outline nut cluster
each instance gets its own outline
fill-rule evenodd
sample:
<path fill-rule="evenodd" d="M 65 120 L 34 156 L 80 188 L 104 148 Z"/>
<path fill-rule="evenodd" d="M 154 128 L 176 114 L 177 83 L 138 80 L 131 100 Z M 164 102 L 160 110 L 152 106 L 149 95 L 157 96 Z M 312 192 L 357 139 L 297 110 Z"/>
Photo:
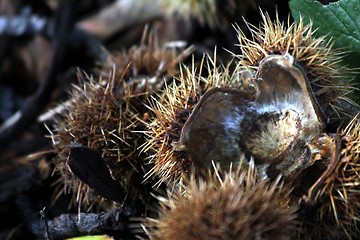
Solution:
<path fill-rule="evenodd" d="M 91 187 L 79 180 L 78 176 L 74 175 L 69 164 L 70 153 L 74 144 L 89 148 L 98 152 L 109 169 L 112 178 L 123 187 L 118 191 L 124 191 L 126 195 L 123 200 L 128 199 L 139 199 L 146 202 L 148 191 L 146 185 L 142 184 L 143 176 L 147 171 L 143 160 L 144 156 L 138 153 L 138 147 L 144 143 L 144 137 L 135 132 L 144 131 L 148 110 L 145 104 L 150 93 L 164 84 L 163 80 L 178 72 L 178 63 L 191 52 L 191 48 L 183 50 L 177 50 L 159 46 L 154 39 L 154 34 L 149 36 L 145 30 L 143 40 L 139 46 L 134 46 L 127 52 L 109 53 L 106 61 L 95 70 L 98 76 L 92 77 L 79 72 L 78 77 L 79 83 L 70 90 L 70 99 L 63 104 L 64 110 L 61 115 L 56 116 L 51 134 L 55 155 L 56 172 L 61 174 L 63 180 L 58 184 L 57 197 L 62 193 L 69 193 L 73 195 L 71 205 L 78 205 L 88 208 L 96 207 L 100 209 L 107 209 L 109 204 L 96 194 Z M 94 161 L 90 159 L 86 161 Z"/>
<path fill-rule="evenodd" d="M 155 115 L 150 125 L 149 139 L 145 145 L 144 150 L 153 154 L 149 161 L 155 165 L 150 173 L 161 177 L 161 181 L 187 182 L 191 173 L 206 178 L 206 173 L 214 164 L 226 168 L 239 164 L 239 160 L 244 153 L 248 163 L 252 157 L 260 175 L 273 180 L 282 175 L 287 185 L 292 186 L 295 190 L 289 195 L 292 203 L 300 207 L 298 218 L 303 222 L 299 235 L 304 236 L 322 235 L 340 238 L 357 236 L 357 207 L 352 207 L 348 197 L 358 203 L 358 185 L 357 167 L 349 169 L 350 165 L 357 164 L 359 159 L 356 154 L 345 151 L 344 147 L 355 142 L 347 142 L 345 135 L 353 135 L 348 128 L 347 133 L 325 131 L 329 124 L 336 124 L 338 116 L 345 122 L 347 110 L 342 103 L 352 101 L 346 96 L 351 88 L 345 69 L 337 66 L 342 56 L 323 38 L 314 38 L 311 26 L 305 26 L 301 23 L 291 25 L 286 28 L 277 20 L 273 22 L 263 13 L 263 25 L 259 28 L 252 28 L 253 38 L 249 39 L 238 30 L 241 54 L 235 55 L 238 60 L 234 69 L 229 66 L 216 66 L 215 61 L 210 59 L 206 77 L 202 77 L 202 66 L 197 74 L 191 69 L 185 69 L 177 81 L 166 87 L 160 99 L 155 99 L 151 106 Z M 352 131 L 358 131 L 357 116 L 353 118 Z M 351 152 L 359 148 L 350 145 Z"/>
<path fill-rule="evenodd" d="M 360 125 L 358 116 L 344 117 L 350 114 L 343 103 L 352 101 L 346 95 L 352 87 L 345 74 L 345 69 L 337 66 L 342 56 L 323 38 L 314 38 L 311 26 L 304 26 L 302 22 L 285 26 L 277 19 L 274 23 L 267 14 L 262 13 L 263 23 L 259 28 L 249 27 L 253 37 L 248 39 L 238 28 L 239 54 L 234 54 L 235 60 L 226 65 L 218 65 L 215 59 L 203 58 L 198 67 L 194 62 L 191 68 L 182 66 L 173 79 L 150 85 L 133 80 L 133 85 L 126 81 L 129 73 L 123 65 L 116 78 L 103 75 L 105 80 L 82 82 L 74 88 L 71 102 L 64 117 L 65 121 L 59 124 L 53 136 L 55 150 L 58 155 L 56 165 L 74 193 L 79 192 L 90 202 L 97 201 L 86 193 L 91 190 L 67 170 L 67 160 L 72 142 L 77 142 L 100 152 L 115 180 L 120 182 L 131 198 L 150 198 L 148 191 L 132 192 L 145 179 L 157 180 L 157 186 L 163 183 L 169 192 L 167 200 L 161 200 L 158 219 L 147 219 L 144 223 L 151 239 L 204 239 L 265 238 L 272 239 L 280 235 L 281 239 L 321 236 L 336 238 L 352 238 L 359 235 L 360 203 L 359 153 Z M 172 73 L 175 58 L 140 49 L 126 59 L 131 59 L 135 70 L 139 69 L 138 63 L 148 71 L 156 71 L 155 78 Z M 339 120 L 349 122 L 347 127 L 336 132 L 328 132 L 329 124 L 337 124 Z M 134 172 L 142 179 L 132 178 Z M 170 66 L 159 71 L 159 66 Z M 138 78 L 137 71 L 132 71 Z"/>

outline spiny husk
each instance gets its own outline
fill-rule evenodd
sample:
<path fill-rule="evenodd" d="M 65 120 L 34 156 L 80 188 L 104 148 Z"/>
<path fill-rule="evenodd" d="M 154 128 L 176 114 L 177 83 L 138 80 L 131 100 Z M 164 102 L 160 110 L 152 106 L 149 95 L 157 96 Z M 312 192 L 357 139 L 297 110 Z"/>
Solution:
<path fill-rule="evenodd" d="M 87 185 L 82 183 L 68 171 L 67 160 L 71 148 L 70 146 L 72 142 L 76 142 L 93 149 L 100 151 L 103 158 L 106 162 L 110 169 L 114 178 L 128 191 L 130 197 L 141 194 L 140 192 L 130 192 L 133 180 L 133 174 L 143 171 L 141 163 L 137 161 L 136 147 L 139 145 L 140 137 L 133 132 L 141 127 L 141 123 L 138 118 L 138 111 L 132 107 L 132 103 L 141 99 L 131 94 L 131 89 L 120 91 L 124 83 L 118 82 L 113 78 L 107 81 L 100 78 L 98 81 L 91 78 L 85 79 L 83 75 L 79 74 L 80 81 L 79 86 L 74 86 L 70 94 L 72 96 L 66 107 L 66 111 L 57 120 L 57 125 L 53 132 L 52 136 L 54 148 L 56 155 L 56 170 L 62 175 L 64 187 L 63 192 L 73 192 L 73 201 L 81 204 L 88 205 L 100 203 L 100 198 L 92 193 L 90 189 Z"/>
<path fill-rule="evenodd" d="M 154 37 L 150 35 L 148 44 L 143 40 L 141 46 L 132 48 L 128 53 L 120 56 L 111 56 L 111 61 L 105 62 L 97 72 L 100 76 L 96 79 L 79 74 L 79 84 L 73 86 L 70 95 L 70 100 L 64 104 L 65 111 L 61 116 L 57 116 L 55 129 L 51 131 L 56 158 L 56 171 L 60 173 L 63 178 L 58 186 L 57 194 L 72 192 L 73 196 L 72 203 L 79 203 L 85 206 L 91 205 L 105 206 L 98 196 L 86 185 L 82 183 L 70 173 L 66 162 L 70 151 L 70 142 L 76 142 L 101 152 L 102 156 L 106 162 L 115 180 L 121 184 L 127 194 L 126 198 L 140 199 L 146 201 L 147 190 L 142 188 L 143 175 L 146 170 L 142 160 L 143 156 L 139 156 L 137 149 L 144 142 L 143 135 L 138 132 L 144 131 L 145 121 L 151 114 L 144 104 L 149 94 L 162 86 L 165 79 L 176 72 L 178 68 L 176 65 L 190 53 L 192 48 L 181 51 L 175 51 L 165 47 L 161 48 L 153 41 Z M 146 32 L 143 39 L 147 37 Z"/>
<path fill-rule="evenodd" d="M 174 0 L 170 1 L 168 0 L 164 0 L 162 5 L 165 12 L 170 15 L 177 14 L 179 15 L 187 21 L 193 18 L 197 19 L 202 25 L 206 25 L 212 28 L 220 27 L 222 22 L 227 21 L 225 20 L 237 13 L 241 16 L 245 14 L 247 9 L 256 7 L 257 3 L 256 1 L 248 0 L 234 1 L 236 0 L 222 0 L 218 1 L 214 0 L 188 0 L 182 1 Z"/>
<path fill-rule="evenodd" d="M 310 84 L 315 95 L 316 100 L 320 105 L 321 109 L 325 111 L 325 116 L 330 118 L 339 113 L 342 105 L 336 106 L 336 102 L 346 101 L 351 102 L 346 96 L 351 89 L 350 83 L 345 81 L 344 69 L 339 68 L 338 64 L 341 60 L 341 54 L 337 51 L 331 49 L 331 42 L 326 42 L 324 37 L 314 38 L 311 26 L 304 26 L 302 22 L 285 27 L 278 19 L 273 23 L 267 14 L 262 13 L 264 23 L 261 28 L 249 27 L 253 35 L 252 39 L 247 39 L 242 32 L 238 30 L 241 54 L 237 55 L 238 59 L 235 69 L 230 70 L 230 64 L 219 69 L 212 60 L 206 78 L 200 78 L 196 76 L 195 72 L 185 68 L 177 82 L 167 86 L 161 100 L 154 100 L 150 107 L 154 111 L 156 118 L 150 125 L 151 131 L 147 134 L 150 136 L 149 141 L 144 148 L 146 152 L 151 149 L 154 153 L 149 162 L 154 162 L 155 166 L 149 175 L 155 173 L 160 175 L 162 180 L 171 179 L 179 179 L 183 173 L 189 171 L 189 162 L 185 156 L 174 155 L 172 144 L 178 141 L 182 127 L 203 94 L 208 90 L 215 87 L 230 88 L 245 92 L 255 98 L 257 93 L 256 84 L 252 79 L 251 74 L 256 72 L 262 59 L 269 55 L 278 54 L 282 55 L 289 54 L 294 57 L 296 64 L 304 67 L 304 72 L 310 80 Z"/>
<path fill-rule="evenodd" d="M 311 222 L 316 225 L 321 226 L 323 233 L 332 238 L 343 239 L 354 239 L 359 237 L 360 233 L 359 225 L 360 219 L 360 126 L 359 113 L 341 133 L 343 145 L 339 162 L 331 176 L 328 177 L 324 183 L 321 189 L 317 192 L 316 201 L 320 203 L 320 207 L 317 211 L 317 220 L 312 219 Z"/>
<path fill-rule="evenodd" d="M 339 65 L 344 54 L 341 50 L 333 49 L 331 41 L 326 40 L 325 36 L 316 38 L 311 24 L 306 26 L 301 19 L 299 23 L 294 23 L 285 25 L 277 19 L 273 22 L 266 13 L 262 13 L 263 23 L 259 28 L 249 25 L 249 28 L 252 34 L 252 38 L 248 39 L 242 31 L 238 28 L 238 36 L 241 53 L 237 55 L 239 60 L 237 64 L 249 67 L 256 71 L 260 63 L 266 56 L 276 54 L 290 54 L 308 77 L 313 92 L 317 101 L 324 112 L 327 118 L 343 117 L 347 115 L 353 116 L 348 110 L 356 105 L 348 96 L 354 88 L 351 82 L 351 71 Z M 341 159 L 333 174 L 327 178 L 322 188 L 316 194 L 315 206 L 310 208 L 317 214 L 305 214 L 304 233 L 303 237 L 323 236 L 327 238 L 353 238 L 359 236 L 358 222 L 359 218 L 359 162 L 359 127 L 358 120 L 353 120 L 343 132 L 343 136 L 347 140 L 343 140 L 344 147 L 341 155 Z M 307 215 L 311 217 L 307 219 Z"/>
<path fill-rule="evenodd" d="M 290 239 L 296 228 L 296 208 L 289 205 L 288 195 L 290 191 L 281 184 L 279 178 L 272 183 L 258 175 L 252 160 L 247 166 L 240 164 L 236 171 L 224 171 L 217 168 L 214 172 L 209 172 L 205 178 L 191 178 L 184 189 L 179 187 L 168 192 L 168 198 L 159 197 L 161 211 L 158 219 L 148 219 L 144 221 L 145 229 L 151 239 L 274 239 Z"/>
<path fill-rule="evenodd" d="M 268 55 L 277 54 L 289 54 L 294 57 L 297 64 L 302 68 L 309 79 L 312 90 L 320 106 L 328 117 L 338 117 L 346 113 L 346 108 L 356 105 L 348 96 L 350 92 L 354 89 L 351 82 L 352 72 L 339 64 L 344 56 L 344 51 L 332 48 L 332 41 L 326 40 L 326 36 L 320 37 L 314 37 L 315 30 L 312 29 L 312 25 L 304 25 L 302 18 L 299 23 L 290 23 L 289 19 L 286 25 L 278 19 L 272 21 L 267 13 L 261 12 L 263 21 L 260 27 L 251 26 L 248 22 L 248 27 L 251 33 L 251 38 L 247 38 L 240 28 L 236 27 L 238 34 L 239 45 L 241 53 L 236 55 L 239 59 L 238 64 L 252 68 L 256 70 L 261 60 Z"/>
<path fill-rule="evenodd" d="M 149 31 L 147 27 L 144 30 L 141 42 L 138 46 L 133 46 L 126 51 L 114 51 L 107 54 L 107 59 L 99 65 L 96 71 L 101 77 L 109 78 L 109 69 L 113 69 L 115 65 L 115 78 L 122 78 L 126 79 L 131 78 L 136 78 L 132 80 L 136 85 L 146 80 L 150 82 L 156 80 L 153 84 L 154 85 L 163 83 L 164 77 L 171 78 L 179 72 L 179 63 L 189 56 L 194 49 L 192 46 L 187 48 L 179 47 L 181 48 L 167 47 L 166 44 L 160 45 L 157 34 L 153 31 Z M 153 86 L 149 83 L 150 88 Z M 157 89 L 149 89 L 152 90 L 157 90 Z"/>
<path fill-rule="evenodd" d="M 150 130 L 146 132 L 148 139 L 147 143 L 142 146 L 143 151 L 150 153 L 149 162 L 154 165 L 148 176 L 156 175 L 160 177 L 160 183 L 174 180 L 180 182 L 185 178 L 189 176 L 190 170 L 193 167 L 185 153 L 178 152 L 174 152 L 172 144 L 179 141 L 182 128 L 194 108 L 204 93 L 208 90 L 217 87 L 235 88 L 240 90 L 250 89 L 254 87 L 246 84 L 245 77 L 246 73 L 239 70 L 230 72 L 230 64 L 226 66 L 216 66 L 216 59 L 213 60 L 208 58 L 207 72 L 206 77 L 201 76 L 204 69 L 204 58 L 197 71 L 195 68 L 194 63 L 191 69 L 185 66 L 181 69 L 180 76 L 170 84 L 165 86 L 163 93 L 157 96 L 153 96 L 152 101 L 150 101 L 149 107 L 154 113 L 154 117 L 149 125 Z"/>

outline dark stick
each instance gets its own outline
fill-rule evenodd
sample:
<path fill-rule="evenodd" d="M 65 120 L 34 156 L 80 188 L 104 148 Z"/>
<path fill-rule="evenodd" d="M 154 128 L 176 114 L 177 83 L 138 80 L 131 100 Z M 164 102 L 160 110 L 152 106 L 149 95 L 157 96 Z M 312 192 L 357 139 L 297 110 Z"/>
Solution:
<path fill-rule="evenodd" d="M 49 231 L 48 221 L 45 211 L 46 207 L 44 207 L 41 211 L 40 209 L 40 214 L 42 219 L 43 219 L 45 226 L 45 239 L 47 240 L 51 240 L 49 234 L 50 236 Z"/>
<path fill-rule="evenodd" d="M 68 214 L 64 214 L 48 222 L 50 234 L 53 239 L 60 239 L 83 235 L 105 234 L 108 231 L 119 231 L 124 233 L 124 235 L 126 234 L 128 222 L 128 217 L 130 216 L 130 212 L 124 211 L 124 208 L 117 208 L 107 212 L 103 212 L 98 214 L 92 213 Z"/>
<path fill-rule="evenodd" d="M 73 26 L 73 8 L 77 1 L 71 0 L 63 0 L 61 3 L 56 15 L 55 29 L 57 30 L 53 44 L 54 53 L 44 80 L 38 89 L 36 93 L 27 100 L 19 111 L 19 113 L 14 115 L 17 116 L 12 123 L 4 126 L 0 129 L 0 146 L 4 147 L 11 142 L 11 140 L 19 135 L 32 123 L 33 123 L 51 98 L 51 94 L 57 85 L 55 80 L 62 60 L 63 58 L 69 33 Z"/>
<path fill-rule="evenodd" d="M 29 231 L 38 238 L 45 239 L 63 239 L 83 235 L 104 234 L 108 232 L 117 232 L 123 236 L 128 236 L 130 240 L 131 231 L 128 228 L 129 217 L 136 215 L 134 207 L 124 206 L 107 211 L 109 212 L 93 213 L 63 214 L 51 220 L 42 219 L 38 212 L 32 206 L 29 199 L 25 194 L 17 195 L 16 201 L 16 205 L 19 211 L 19 213 Z"/>

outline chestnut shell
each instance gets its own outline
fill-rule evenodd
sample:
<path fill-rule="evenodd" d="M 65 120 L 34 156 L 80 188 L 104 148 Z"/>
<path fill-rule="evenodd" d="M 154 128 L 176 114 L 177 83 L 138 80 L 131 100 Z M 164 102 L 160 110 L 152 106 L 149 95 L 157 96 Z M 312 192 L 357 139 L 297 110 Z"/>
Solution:
<path fill-rule="evenodd" d="M 299 174 L 302 170 L 313 164 L 311 150 L 307 144 L 323 131 L 323 115 L 310 87 L 308 79 L 302 69 L 295 64 L 293 59 L 289 54 L 283 55 L 272 55 L 265 58 L 260 62 L 257 70 L 254 74 L 254 83 L 259 91 L 256 96 L 251 96 L 236 89 L 214 88 L 207 91 L 195 107 L 191 115 L 183 127 L 179 142 L 173 144 L 174 150 L 186 152 L 193 163 L 198 166 L 210 168 L 213 161 L 223 166 L 228 166 L 232 164 L 236 164 L 244 153 L 254 158 L 257 163 L 269 166 L 271 174 L 282 174 L 286 177 L 292 178 Z"/>

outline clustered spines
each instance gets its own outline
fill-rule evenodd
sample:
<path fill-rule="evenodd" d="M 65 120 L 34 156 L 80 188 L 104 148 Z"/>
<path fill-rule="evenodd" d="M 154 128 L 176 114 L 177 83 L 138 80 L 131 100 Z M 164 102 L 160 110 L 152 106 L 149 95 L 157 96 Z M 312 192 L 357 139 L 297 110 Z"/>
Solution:
<path fill-rule="evenodd" d="M 243 53 L 239 57 L 239 62 L 233 70 L 231 64 L 216 66 L 216 59 L 207 59 L 208 74 L 202 74 L 204 61 L 200 64 L 200 69 L 195 70 L 195 66 L 180 68 L 180 75 L 170 84 L 162 80 L 163 93 L 155 92 L 146 110 L 139 99 L 144 100 L 151 90 L 143 88 L 137 91 L 136 85 L 128 85 L 122 79 L 128 72 L 123 72 L 118 83 L 106 80 L 84 82 L 74 88 L 74 94 L 68 116 L 71 121 L 75 121 L 77 112 L 75 106 L 80 105 L 79 96 L 101 108 L 100 116 L 107 121 L 112 118 L 108 103 L 116 103 L 116 112 L 125 118 L 118 123 L 116 129 L 107 126 L 96 132 L 91 124 L 84 132 L 98 133 L 99 141 L 82 142 L 89 147 L 102 150 L 111 143 L 117 143 L 102 153 L 104 158 L 119 156 L 108 162 L 109 168 L 116 169 L 125 160 L 131 162 L 140 148 L 142 157 L 147 156 L 151 168 L 147 174 L 147 178 L 160 177 L 158 184 L 171 181 L 178 190 L 170 194 L 170 200 L 165 201 L 160 219 L 152 221 L 155 227 L 168 231 L 168 238 L 182 237 L 186 239 L 189 235 L 179 235 L 181 226 L 177 226 L 178 222 L 191 223 L 195 218 L 185 210 L 190 207 L 186 204 L 176 213 L 170 212 L 186 201 L 198 197 L 198 202 L 207 204 L 206 198 L 216 196 L 225 198 L 227 202 L 239 191 L 244 191 L 247 209 L 257 209 L 258 205 L 268 210 L 278 211 L 284 221 L 288 220 L 289 225 L 294 226 L 294 207 L 288 205 L 290 190 L 284 190 L 277 180 L 272 183 L 254 176 L 255 168 L 250 164 L 249 171 L 235 176 L 232 171 L 223 174 L 205 172 L 192 167 L 193 163 L 177 143 L 186 122 L 203 96 L 210 90 L 217 88 L 228 88 L 235 89 L 253 96 L 254 100 L 258 97 L 258 86 L 252 82 L 261 62 L 270 55 L 278 57 L 289 53 L 296 58 L 311 81 L 314 92 L 322 102 L 331 106 L 332 102 L 347 100 L 346 94 L 350 89 L 342 80 L 337 68 L 340 56 L 330 50 L 332 44 L 321 38 L 313 39 L 311 26 L 303 26 L 302 22 L 290 25 L 287 30 L 278 20 L 274 24 L 265 13 L 263 29 L 252 28 L 253 40 L 239 38 Z M 359 175 L 360 167 L 359 160 L 360 124 L 354 119 L 342 134 L 344 149 L 341 155 L 341 160 L 334 171 L 314 193 L 316 206 L 311 206 L 317 216 L 311 219 L 301 215 L 303 221 L 316 221 L 309 224 L 304 222 L 304 235 L 318 231 L 311 228 L 314 224 L 324 236 L 351 237 L 359 234 L 358 226 L 360 211 L 360 192 L 355 188 L 360 184 Z M 59 161 L 59 169 L 72 184 L 76 201 L 94 204 L 89 187 L 68 174 L 66 162 Z M 240 214 L 234 214 L 242 221 L 249 221 L 248 225 L 242 222 L 245 231 L 249 230 L 261 235 L 265 229 L 253 227 L 249 219 Z M 131 186 L 130 175 L 137 168 L 130 168 L 128 175 L 123 174 L 121 169 L 113 172 L 116 179 L 125 176 L 123 186 Z M 76 137 L 77 134 L 66 128 L 64 139 L 69 143 L 77 138 L 82 141 L 87 137 Z M 215 232 L 190 232 L 204 238 L 213 237 L 217 239 L 220 233 L 213 228 Z M 164 216 L 171 213 L 184 217 L 168 222 L 162 222 Z M 287 227 L 283 232 L 270 233 L 275 235 L 280 234 L 285 238 L 290 238 L 296 230 L 291 233 Z M 156 239 L 165 236 L 162 232 L 155 230 L 149 233 Z M 115 87 L 117 94 L 122 94 L 121 100 L 114 98 L 112 90 L 116 84 L 122 88 Z M 150 120 L 142 120 L 141 115 L 151 110 Z M 67 158 L 68 149 L 60 149 L 58 155 Z M 249 232 L 244 232 L 244 238 L 258 237 Z M 266 199 L 253 205 L 249 199 Z M 189 179 L 190 174 L 195 174 L 203 180 Z M 223 206 L 216 214 L 228 214 Z M 266 222 L 265 227 L 272 228 L 274 222 Z M 92 123 L 94 119 L 81 119 L 82 122 Z M 279 206 L 269 210 L 268 203 Z M 136 128 L 140 125 L 147 126 L 148 130 Z M 93 95 L 101 96 L 94 103 Z M 172 225 L 179 227 L 170 233 Z M 121 150 L 120 146 L 125 146 L 125 155 Z M 280 127 L 273 125 L 271 132 Z M 300 153 L 295 151 L 294 161 Z M 274 216 L 263 219 L 273 221 Z M 309 132 L 311 136 L 316 135 L 313 130 Z M 323 157 L 320 153 L 318 158 L 313 160 L 319 160 Z M 200 203 L 193 207 L 201 209 Z M 283 210 L 286 205 L 291 211 Z M 138 140 L 146 135 L 147 139 Z M 312 95 L 311 89 L 306 95 Z M 103 129 L 112 129 L 109 133 Z M 281 76 L 274 73 L 274 78 Z M 283 122 L 283 127 L 290 123 Z M 267 145 L 265 140 L 260 145 Z M 275 221 L 279 226 L 284 224 Z M 211 198 L 215 203 L 218 199 Z M 271 139 L 277 139 L 268 134 Z M 193 225 L 187 225 L 191 230 Z M 275 193 L 280 193 L 278 198 Z"/>
<path fill-rule="evenodd" d="M 96 71 L 98 75 L 109 78 L 109 69 L 114 69 L 114 77 L 117 79 L 121 78 L 126 79 L 132 78 L 132 85 L 141 85 L 148 84 L 149 91 L 155 91 L 163 82 L 163 78 L 170 79 L 179 72 L 179 63 L 188 57 L 193 51 L 195 47 L 191 46 L 186 48 L 182 47 L 178 48 L 172 47 L 167 47 L 166 45 L 160 46 L 158 39 L 157 34 L 152 31 L 149 33 L 148 28 L 145 28 L 140 45 L 133 46 L 127 51 L 107 53 L 107 59 L 99 65 Z M 143 87 L 137 89 L 136 93 L 140 93 L 145 90 Z M 155 82 L 149 83 L 151 79 L 155 79 Z"/>
<path fill-rule="evenodd" d="M 194 19 L 198 21 L 201 25 L 205 25 L 213 29 L 220 28 L 226 24 L 229 24 L 229 20 L 233 17 L 240 16 L 244 16 L 250 10 L 255 10 L 259 4 L 259 1 L 249 0 L 185 0 L 181 1 L 177 0 L 163 0 L 162 5 L 164 12 L 170 16 L 179 16 L 185 20 L 185 22 L 191 22 L 190 20 Z"/>
<path fill-rule="evenodd" d="M 296 208 L 289 205 L 288 196 L 290 190 L 285 188 L 280 182 L 280 177 L 272 183 L 266 180 L 261 179 L 255 169 L 254 163 L 252 161 L 246 169 L 240 162 L 238 170 L 233 171 L 223 171 L 218 169 L 212 172 L 209 171 L 207 176 L 203 178 L 191 179 L 185 187 L 185 190 L 182 189 L 169 193 L 168 199 L 160 200 L 161 210 L 159 218 L 156 220 L 145 221 L 145 225 L 151 239 L 256 239 L 260 238 L 269 239 L 290 239 L 296 228 Z"/>
<path fill-rule="evenodd" d="M 108 59 L 99 65 L 95 72 L 96 77 L 89 77 L 85 73 L 79 74 L 79 83 L 73 86 L 70 93 L 70 98 L 64 105 L 64 112 L 60 115 L 55 117 L 55 129 L 51 129 L 54 146 L 54 150 L 57 154 L 56 161 L 56 171 L 62 176 L 64 188 L 60 186 L 58 190 L 65 193 L 73 192 L 72 206 L 76 202 L 80 205 L 94 205 L 105 206 L 87 185 L 82 183 L 70 173 L 67 161 L 71 149 L 70 142 L 76 142 L 84 146 L 98 151 L 106 162 L 112 176 L 124 189 L 126 193 L 126 198 L 131 198 L 145 200 L 147 192 L 145 184 L 141 185 L 147 166 L 143 160 L 145 154 L 138 155 L 138 147 L 144 143 L 143 132 L 151 113 L 144 104 L 151 93 L 162 87 L 165 82 L 179 71 L 178 63 L 186 58 L 194 48 L 177 49 L 159 45 L 155 34 L 150 33 L 145 29 L 141 45 L 132 47 L 127 53 L 108 53 Z"/>
<path fill-rule="evenodd" d="M 231 88 L 236 89 L 240 91 L 248 93 L 249 95 L 255 91 L 255 86 L 251 82 L 251 76 L 252 72 L 247 68 L 239 65 L 235 65 L 233 61 L 229 62 L 225 65 L 221 63 L 218 67 L 216 56 L 216 49 L 214 52 L 214 58 L 207 57 L 207 63 L 206 67 L 208 71 L 207 70 L 206 77 L 206 83 L 204 87 L 204 92 L 213 88 Z"/>
<path fill-rule="evenodd" d="M 231 0 L 226 0 L 226 4 L 219 5 L 216 0 L 197 0 L 175 1 L 171 1 L 165 0 L 167 1 L 163 1 L 163 7 L 164 11 L 170 15 L 178 14 L 188 22 L 190 19 L 195 17 L 202 25 L 207 25 L 213 28 L 220 26 L 221 14 L 221 6 L 226 6 L 231 5 L 235 9 L 236 5 L 235 1 Z"/>
<path fill-rule="evenodd" d="M 350 71 L 340 65 L 339 63 L 344 55 L 341 51 L 332 48 L 332 42 L 327 40 L 323 37 L 314 38 L 314 31 L 311 24 L 305 26 L 302 20 L 298 23 L 288 23 L 286 27 L 278 18 L 273 22 L 267 13 L 262 13 L 263 22 L 261 27 L 257 27 L 247 24 L 252 34 L 252 39 L 247 38 L 242 31 L 238 29 L 238 37 L 241 54 L 237 55 L 239 59 L 238 65 L 249 66 L 256 70 L 259 63 L 262 59 L 268 55 L 277 54 L 289 54 L 293 56 L 298 64 L 303 67 L 310 81 L 313 91 L 321 106 L 326 110 L 333 115 L 332 110 L 337 114 L 342 111 L 342 106 L 337 106 L 338 101 L 348 100 L 347 94 L 351 88 L 351 84 L 349 76 Z"/>
<path fill-rule="evenodd" d="M 359 225 L 360 205 L 360 191 L 358 187 L 360 184 L 360 180 L 359 176 L 360 172 L 360 127 L 359 114 L 354 117 L 348 126 L 341 133 L 343 144 L 340 160 L 333 173 L 327 178 L 322 187 L 317 193 L 316 200 L 322 202 L 321 208 L 317 210 L 317 220 L 324 228 L 324 229 L 338 238 L 345 238 L 343 237 L 353 238 L 360 234 L 359 229 L 355 226 Z M 333 231 L 335 229 L 338 231 Z"/>
<path fill-rule="evenodd" d="M 170 85 L 166 85 L 162 94 L 158 95 L 158 99 L 154 97 L 150 104 L 149 108 L 154 112 L 154 117 L 149 125 L 150 129 L 147 134 L 149 138 L 147 142 L 143 147 L 144 151 L 152 153 L 152 156 L 149 157 L 151 163 L 154 163 L 154 168 L 147 174 L 150 176 L 154 174 L 160 176 L 160 181 L 162 182 L 171 179 L 178 179 L 182 177 L 183 168 L 185 167 L 182 162 L 182 155 L 180 154 L 176 155 L 171 145 L 174 142 L 178 141 L 182 127 L 201 95 L 202 91 L 200 85 L 204 79 L 196 75 L 196 70 L 185 67 L 180 70 L 179 78 L 174 80 Z"/>
<path fill-rule="evenodd" d="M 316 97 L 316 101 L 324 111 L 327 120 L 335 116 L 342 117 L 347 110 L 355 105 L 347 95 L 354 89 L 350 80 L 351 71 L 339 65 L 344 54 L 337 50 L 332 48 L 332 42 L 325 40 L 325 37 L 314 38 L 311 24 L 304 27 L 304 22 L 288 24 L 287 30 L 278 19 L 273 23 L 267 14 L 263 14 L 263 25 L 259 28 L 249 26 L 252 33 L 252 39 L 247 39 L 242 32 L 238 31 L 240 46 L 242 53 L 239 57 L 239 64 L 249 66 L 255 72 L 262 60 L 269 55 L 280 54 L 291 54 L 302 69 L 310 81 L 311 89 Z M 359 156 L 342 151 L 340 158 L 340 162 L 335 166 L 335 170 L 313 194 L 317 196 L 315 201 L 319 206 L 314 207 L 317 219 L 312 219 L 310 224 L 304 227 L 309 235 L 311 231 L 328 236 L 340 238 L 352 238 L 359 235 L 358 225 L 359 207 L 359 192 L 356 188 L 359 183 Z M 354 122 L 341 136 L 352 136 L 351 140 L 343 141 L 344 149 L 359 149 L 349 145 L 359 141 L 359 137 L 354 139 L 354 129 L 360 126 L 354 127 Z M 314 230 L 310 225 L 315 226 L 321 230 Z"/>
<path fill-rule="evenodd" d="M 93 79 L 84 80 L 84 76 L 80 75 L 80 85 L 76 86 L 72 89 L 70 103 L 66 109 L 65 119 L 60 120 L 53 136 L 54 142 L 54 151 L 58 153 L 56 161 L 57 169 L 61 174 L 64 179 L 65 186 L 69 190 L 63 190 L 73 192 L 76 201 L 80 201 L 79 204 L 86 203 L 98 202 L 95 197 L 91 196 L 89 187 L 85 184 L 81 184 L 79 180 L 69 172 L 67 161 L 70 151 L 72 142 L 77 142 L 87 147 L 100 151 L 103 158 L 110 167 L 119 170 L 113 172 L 115 179 L 123 182 L 124 187 L 128 185 L 126 181 L 132 176 L 133 168 L 138 168 L 138 163 L 134 159 L 138 138 L 132 132 L 137 126 L 133 117 L 136 113 L 127 108 L 120 112 L 124 105 L 128 105 L 132 98 L 117 94 L 115 89 L 110 89 L 109 86 L 114 84 L 115 78 L 105 81 L 101 78 L 97 81 Z"/>
<path fill-rule="evenodd" d="M 179 78 L 173 81 L 173 83 L 165 86 L 164 91 L 152 100 L 149 107 L 154 113 L 154 117 L 152 121 L 149 125 L 150 130 L 146 132 L 148 139 L 146 144 L 142 147 L 143 151 L 148 152 L 152 155 L 149 158 L 150 163 L 154 163 L 154 168 L 146 175 L 160 175 L 160 182 L 177 181 L 181 181 L 189 176 L 193 163 L 187 154 L 177 143 L 179 142 L 182 129 L 186 121 L 187 121 L 196 105 L 207 91 L 216 88 L 235 88 L 247 95 L 251 95 L 251 93 L 245 93 L 245 91 L 250 89 L 255 92 L 253 85 L 249 84 L 245 76 L 249 74 L 242 68 L 237 72 L 231 72 L 231 64 L 216 66 L 216 58 L 212 60 L 209 56 L 207 59 L 207 72 L 203 74 L 205 58 L 203 58 L 198 69 L 195 69 L 195 64 L 193 63 L 191 68 L 185 67 L 181 69 Z M 200 173 L 202 169 L 195 168 Z"/>
<path fill-rule="evenodd" d="M 184 19 L 189 20 L 193 16 L 197 17 L 201 24 L 208 24 L 214 28 L 218 23 L 218 21 L 216 1 L 212 0 L 199 0 L 195 1 L 191 0 L 189 1 L 164 1 L 163 6 L 164 10 L 170 14 L 176 13 L 180 13 Z"/>

